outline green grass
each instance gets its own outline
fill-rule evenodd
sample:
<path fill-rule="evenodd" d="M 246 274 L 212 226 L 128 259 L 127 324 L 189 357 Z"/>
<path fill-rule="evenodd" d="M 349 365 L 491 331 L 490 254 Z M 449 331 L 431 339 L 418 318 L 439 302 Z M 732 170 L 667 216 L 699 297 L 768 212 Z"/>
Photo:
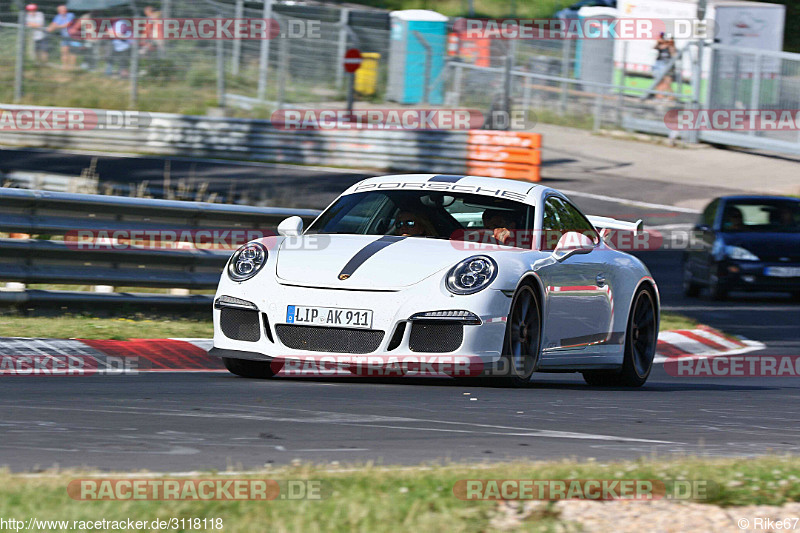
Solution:
<path fill-rule="evenodd" d="M 170 316 L 143 316 L 108 318 L 74 315 L 52 316 L 0 316 L 0 337 L 80 338 L 125 340 L 131 338 L 171 338 L 175 337 L 202 338 L 211 338 L 214 333 L 209 311 L 207 319 L 201 313 L 191 318 L 185 318 Z M 687 317 L 671 313 L 662 313 L 661 329 L 690 329 L 698 323 Z"/>
<path fill-rule="evenodd" d="M 698 322 L 697 321 L 689 317 L 675 313 L 666 312 L 662 312 L 661 317 L 660 330 L 663 331 L 683 329 L 692 329 L 698 326 Z"/>
<path fill-rule="evenodd" d="M 727 507 L 752 504 L 775 505 L 800 500 L 800 459 L 788 456 L 768 456 L 757 458 L 716 459 L 686 458 L 673 459 L 655 458 L 629 462 L 599 463 L 595 461 L 516 462 L 487 465 L 453 465 L 410 468 L 380 468 L 369 465 L 358 465 L 339 471 L 304 465 L 277 469 L 250 477 L 278 480 L 314 480 L 320 483 L 323 499 L 307 500 L 174 502 L 146 501 L 74 501 L 67 496 L 66 487 L 70 480 L 93 476 L 88 472 L 65 472 L 34 478 L 0 472 L 0 517 L 21 519 L 96 520 L 191 518 L 222 518 L 225 532 L 254 531 L 425 531 L 493 531 L 490 520 L 499 512 L 500 504 L 490 501 L 464 501 L 454 497 L 453 486 L 461 479 L 638 479 L 663 481 L 669 488 L 675 480 L 705 481 L 709 489 L 706 497 L 694 501 Z M 519 531 L 551 531 L 559 520 L 554 511 L 544 511 L 522 522 Z M 214 478 L 214 472 L 197 477 Z"/>
<path fill-rule="evenodd" d="M 496 17 L 504 17 L 509 16 L 533 18 L 547 18 L 563 7 L 573 4 L 576 0 L 474 0 L 475 16 Z M 469 15 L 467 0 L 362 0 L 355 3 L 394 10 L 415 9 L 431 9 L 448 16 L 465 16 Z"/>
<path fill-rule="evenodd" d="M 162 317 L 108 318 L 69 315 L 63 316 L 42 316 L 32 317 L 10 316 L 0 316 L 0 337 L 78 338 L 123 340 L 133 338 L 211 338 L 214 333 L 209 311 L 207 319 L 197 318 Z"/>

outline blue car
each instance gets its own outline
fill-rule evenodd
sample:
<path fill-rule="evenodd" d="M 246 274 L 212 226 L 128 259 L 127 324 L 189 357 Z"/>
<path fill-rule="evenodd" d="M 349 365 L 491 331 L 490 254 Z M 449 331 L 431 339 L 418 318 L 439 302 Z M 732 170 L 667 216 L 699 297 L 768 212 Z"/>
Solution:
<path fill-rule="evenodd" d="M 700 238 L 699 246 L 683 254 L 683 289 L 687 296 L 697 296 L 704 287 L 708 288 L 713 299 L 724 300 L 732 290 L 755 291 L 788 292 L 800 300 L 800 199 L 780 196 L 727 196 L 715 199 L 705 208 L 695 228 Z"/>

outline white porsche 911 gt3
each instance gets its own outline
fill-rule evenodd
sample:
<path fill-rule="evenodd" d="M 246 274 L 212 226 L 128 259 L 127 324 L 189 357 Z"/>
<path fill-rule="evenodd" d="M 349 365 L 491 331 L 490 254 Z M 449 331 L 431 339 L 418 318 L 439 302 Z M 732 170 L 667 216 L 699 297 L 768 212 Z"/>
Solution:
<path fill-rule="evenodd" d="M 288 361 L 327 357 L 339 364 L 357 361 L 425 362 L 425 357 L 447 356 L 449 361 L 466 361 L 466 367 L 451 366 L 449 374 L 463 377 L 480 375 L 511 384 L 527 383 L 534 372 L 580 372 L 591 385 L 642 386 L 648 378 L 654 357 L 660 317 L 658 290 L 646 267 L 637 258 L 608 246 L 604 238 L 610 230 L 641 231 L 641 224 L 583 215 L 562 193 L 551 188 L 520 181 L 471 176 L 416 174 L 368 178 L 348 188 L 304 232 L 302 219 L 293 216 L 280 224 L 277 236 L 252 241 L 234 252 L 221 277 L 214 303 L 214 346 L 210 353 L 221 357 L 228 370 L 243 377 L 271 377 Z"/>

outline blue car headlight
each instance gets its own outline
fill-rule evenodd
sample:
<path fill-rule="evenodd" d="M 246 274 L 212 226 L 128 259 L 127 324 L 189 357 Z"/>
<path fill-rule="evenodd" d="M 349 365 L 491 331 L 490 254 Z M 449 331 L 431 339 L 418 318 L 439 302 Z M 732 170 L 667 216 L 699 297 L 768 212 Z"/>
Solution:
<path fill-rule="evenodd" d="M 759 257 L 754 254 L 748 250 L 744 248 L 736 246 L 729 245 L 725 247 L 725 255 L 731 259 L 735 260 L 754 261 L 759 261 Z"/>
<path fill-rule="evenodd" d="M 228 264 L 228 274 L 231 280 L 239 282 L 248 280 L 256 275 L 263 267 L 266 263 L 268 255 L 267 249 L 261 243 L 255 242 L 251 242 L 239 248 L 232 256 Z"/>
<path fill-rule="evenodd" d="M 491 258 L 487 256 L 473 256 L 459 263 L 449 271 L 446 280 L 446 285 L 449 291 L 455 294 L 462 295 L 474 294 L 487 287 L 496 278 L 498 270 L 496 262 Z"/>

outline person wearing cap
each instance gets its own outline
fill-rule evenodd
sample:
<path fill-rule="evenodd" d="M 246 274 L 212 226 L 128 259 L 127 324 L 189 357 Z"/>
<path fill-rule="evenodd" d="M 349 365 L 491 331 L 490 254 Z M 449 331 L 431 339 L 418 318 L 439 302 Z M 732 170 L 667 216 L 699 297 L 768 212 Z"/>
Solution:
<path fill-rule="evenodd" d="M 47 36 L 44 30 L 45 22 L 44 14 L 38 10 L 37 4 L 28 4 L 25 8 L 26 12 L 25 21 L 26 27 L 33 28 L 32 35 L 34 46 L 34 50 L 37 60 L 42 63 L 46 63 L 48 59 L 48 45 Z"/>
<path fill-rule="evenodd" d="M 62 68 L 74 68 L 76 57 L 70 50 L 73 40 L 69 34 L 69 27 L 75 18 L 75 15 L 68 11 L 67 5 L 59 5 L 57 9 L 58 13 L 48 27 L 48 31 L 53 32 L 59 29 L 61 37 L 61 60 Z"/>

